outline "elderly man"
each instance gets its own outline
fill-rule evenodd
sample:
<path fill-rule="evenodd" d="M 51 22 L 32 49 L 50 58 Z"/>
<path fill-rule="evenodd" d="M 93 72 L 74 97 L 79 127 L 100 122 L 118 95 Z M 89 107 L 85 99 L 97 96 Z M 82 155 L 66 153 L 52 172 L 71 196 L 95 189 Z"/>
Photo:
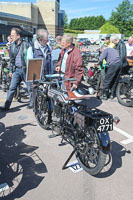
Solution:
<path fill-rule="evenodd" d="M 73 86 L 73 88 L 77 88 L 79 85 L 82 79 L 83 74 L 82 57 L 80 51 L 73 43 L 73 36 L 69 35 L 64 35 L 62 39 L 62 51 L 61 51 L 59 60 L 57 64 L 56 71 L 60 71 L 65 74 L 64 75 L 66 79 L 69 78 L 76 78 L 77 80 L 75 82 L 67 84 L 67 89 L 70 90 Z"/>
<path fill-rule="evenodd" d="M 45 74 L 50 74 L 52 70 L 53 71 L 51 68 L 51 51 L 47 43 L 48 43 L 48 34 L 47 30 L 43 29 L 39 29 L 37 30 L 36 41 L 35 39 L 34 43 L 32 47 L 29 47 L 27 54 L 27 60 L 33 58 L 43 58 L 42 76 L 41 78 L 43 79 Z M 32 91 L 30 94 L 30 103 L 28 107 L 26 108 L 31 109 L 33 108 L 33 102 Z"/>
<path fill-rule="evenodd" d="M 11 80 L 10 88 L 9 89 L 5 103 L 1 108 L 0 106 L 0 110 L 3 111 L 9 110 L 10 107 L 12 102 L 13 97 L 17 87 L 20 83 L 21 81 L 25 81 L 26 73 L 26 63 L 24 58 L 26 51 L 29 46 L 28 42 L 22 40 L 22 32 L 20 29 L 16 28 L 12 28 L 11 33 L 11 37 L 13 41 L 13 42 L 10 46 L 10 71 L 9 75 L 12 79 Z"/>
<path fill-rule="evenodd" d="M 107 46 L 103 45 L 101 48 L 102 53 L 101 54 L 99 60 L 99 65 L 103 66 L 102 65 L 104 59 L 105 59 L 108 65 L 108 69 L 105 75 L 105 79 L 103 80 L 102 93 L 101 99 L 107 100 L 109 96 L 109 91 L 111 88 L 112 83 L 114 79 L 114 78 L 119 71 L 122 64 L 121 61 L 119 54 L 117 50 L 113 48 L 108 48 Z"/>
<path fill-rule="evenodd" d="M 127 52 L 125 43 L 121 40 L 119 38 L 117 35 L 112 35 L 110 39 L 111 42 L 114 43 L 115 47 L 114 47 L 118 52 L 120 56 L 122 64 L 122 67 L 126 67 L 128 65 L 127 60 Z"/>

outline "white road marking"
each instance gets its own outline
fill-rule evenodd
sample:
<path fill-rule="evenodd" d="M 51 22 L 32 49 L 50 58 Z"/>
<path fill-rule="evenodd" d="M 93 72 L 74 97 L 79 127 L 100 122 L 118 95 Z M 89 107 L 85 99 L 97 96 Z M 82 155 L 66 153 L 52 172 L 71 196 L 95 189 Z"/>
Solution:
<path fill-rule="evenodd" d="M 124 136 L 128 138 L 128 139 L 121 141 L 119 141 L 123 144 L 128 144 L 132 142 L 133 142 L 133 136 L 126 132 L 114 126 L 113 129 L 118 132 Z"/>
<path fill-rule="evenodd" d="M 133 142 L 133 137 L 122 141 L 120 142 L 123 144 L 128 144 Z"/>

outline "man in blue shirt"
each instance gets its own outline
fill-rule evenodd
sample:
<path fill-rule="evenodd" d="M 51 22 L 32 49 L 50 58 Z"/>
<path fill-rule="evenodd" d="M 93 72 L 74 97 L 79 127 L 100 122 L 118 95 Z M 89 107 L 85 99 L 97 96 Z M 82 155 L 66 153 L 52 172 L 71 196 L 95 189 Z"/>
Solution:
<path fill-rule="evenodd" d="M 117 50 L 113 48 L 107 48 L 107 47 L 103 45 L 101 48 L 102 53 L 101 54 L 100 58 L 99 59 L 99 65 L 103 66 L 102 65 L 102 63 L 104 59 L 106 60 L 108 67 L 107 71 L 105 75 L 105 79 L 103 81 L 102 90 L 102 94 L 101 99 L 103 99 L 107 100 L 109 96 L 109 91 L 111 87 L 113 81 L 116 75 L 119 72 L 120 68 L 122 65 L 121 59 Z"/>

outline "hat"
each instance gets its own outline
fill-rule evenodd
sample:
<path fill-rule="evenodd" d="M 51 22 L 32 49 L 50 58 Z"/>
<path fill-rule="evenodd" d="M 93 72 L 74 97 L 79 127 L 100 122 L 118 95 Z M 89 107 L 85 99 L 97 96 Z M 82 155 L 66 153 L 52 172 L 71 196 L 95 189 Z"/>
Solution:
<path fill-rule="evenodd" d="M 111 36 L 112 35 L 108 34 L 107 33 L 106 38 L 110 38 Z"/>

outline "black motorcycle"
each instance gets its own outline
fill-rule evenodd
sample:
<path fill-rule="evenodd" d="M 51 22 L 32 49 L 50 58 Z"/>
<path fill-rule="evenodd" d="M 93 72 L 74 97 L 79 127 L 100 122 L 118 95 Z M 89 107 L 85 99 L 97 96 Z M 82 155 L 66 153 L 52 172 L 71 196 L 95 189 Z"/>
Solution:
<path fill-rule="evenodd" d="M 1 58 L 1 72 L 0 76 L 2 88 L 3 91 L 6 92 L 8 91 L 11 83 L 11 77 L 9 75 L 10 71 L 9 66 L 9 59 L 5 59 Z M 22 97 L 23 99 L 26 98 L 28 96 L 26 87 L 24 86 L 24 82 L 22 82 L 16 89 L 14 96 L 14 97 L 17 101 L 21 101 Z"/>
<path fill-rule="evenodd" d="M 61 76 L 57 74 L 52 75 L 46 75 L 46 81 L 40 81 L 36 87 L 36 93 L 35 97 L 34 110 L 36 118 L 38 123 L 42 128 L 46 129 L 49 121 L 49 117 L 51 116 L 51 123 L 50 123 L 53 134 L 60 135 L 62 138 L 61 144 L 64 141 L 68 143 L 73 146 L 73 151 L 65 163 L 62 169 L 66 168 L 69 161 L 74 153 L 81 167 L 88 173 L 92 175 L 98 174 L 103 168 L 105 164 L 106 159 L 106 155 L 110 152 L 110 139 L 108 131 L 113 130 L 113 116 L 108 113 L 96 108 L 91 108 L 84 102 L 89 100 L 87 99 L 91 97 L 89 96 L 80 95 L 77 91 L 68 91 L 62 88 L 62 80 Z M 53 108 L 52 113 L 49 104 L 50 100 L 53 104 Z M 73 81 L 73 79 L 63 80 L 65 82 Z"/>
<path fill-rule="evenodd" d="M 10 83 L 11 79 L 9 76 L 9 63 L 8 65 L 9 61 L 10 60 L 6 60 L 1 58 L 1 82 L 3 91 L 6 92 L 8 90 L 9 90 Z"/>
<path fill-rule="evenodd" d="M 133 66 L 131 66 L 128 71 L 128 74 L 120 78 L 120 79 L 117 85 L 116 90 L 116 95 L 119 103 L 125 106 L 129 107 L 133 106 Z"/>
<path fill-rule="evenodd" d="M 86 52 L 82 53 L 83 63 L 84 70 L 83 81 L 85 81 L 85 83 L 90 85 L 90 86 L 94 88 L 95 92 L 97 89 L 99 77 L 100 72 L 99 69 L 98 65 L 96 64 L 98 61 L 99 57 L 99 53 L 98 51 L 96 52 Z M 87 67 L 89 63 L 93 63 L 93 66 L 89 68 Z"/>

